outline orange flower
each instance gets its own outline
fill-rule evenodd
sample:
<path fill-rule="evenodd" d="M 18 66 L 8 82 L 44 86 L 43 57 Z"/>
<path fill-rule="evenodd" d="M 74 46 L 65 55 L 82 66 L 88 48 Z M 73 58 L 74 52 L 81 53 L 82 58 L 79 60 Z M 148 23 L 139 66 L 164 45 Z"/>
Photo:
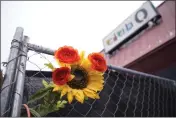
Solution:
<path fill-rule="evenodd" d="M 59 85 L 64 85 L 68 80 L 71 75 L 70 72 L 72 71 L 67 67 L 60 67 L 62 68 L 57 68 L 53 71 L 52 75 L 52 79 L 54 83 L 54 84 Z"/>
<path fill-rule="evenodd" d="M 72 64 L 79 61 L 80 59 L 79 55 L 77 50 L 70 46 L 64 46 L 60 48 L 55 52 L 55 55 L 54 53 L 55 58 L 59 60 L 59 62 L 65 63 Z"/>
<path fill-rule="evenodd" d="M 98 71 L 103 72 L 105 72 L 107 68 L 106 62 L 102 54 L 98 53 L 91 53 L 93 54 L 89 54 L 88 57 L 88 58 L 91 63 L 91 68 Z"/>

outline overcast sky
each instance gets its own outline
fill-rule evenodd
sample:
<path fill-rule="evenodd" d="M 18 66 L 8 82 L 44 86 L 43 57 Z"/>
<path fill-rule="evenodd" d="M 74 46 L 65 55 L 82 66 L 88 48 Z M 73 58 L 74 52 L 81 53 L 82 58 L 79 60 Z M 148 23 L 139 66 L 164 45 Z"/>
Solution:
<path fill-rule="evenodd" d="M 7 61 L 9 54 L 11 41 L 15 32 L 16 27 L 20 26 L 24 28 L 24 35 L 30 36 L 30 43 L 41 45 L 48 48 L 56 49 L 64 45 L 69 45 L 74 47 L 80 50 L 84 50 L 88 53 L 102 51 L 103 47 L 102 39 L 107 35 L 121 23 L 130 15 L 142 5 L 146 1 L 1 1 L 1 62 Z M 30 58 L 30 61 L 35 62 L 41 69 L 46 60 L 41 58 L 41 55 L 35 55 Z M 28 70 L 38 70 L 38 67 L 28 62 L 27 67 Z M 162 1 L 153 1 L 154 6 L 158 6 Z M 51 56 L 47 56 L 48 59 L 53 62 L 53 58 Z M 29 56 L 33 54 L 33 52 L 29 52 Z"/>

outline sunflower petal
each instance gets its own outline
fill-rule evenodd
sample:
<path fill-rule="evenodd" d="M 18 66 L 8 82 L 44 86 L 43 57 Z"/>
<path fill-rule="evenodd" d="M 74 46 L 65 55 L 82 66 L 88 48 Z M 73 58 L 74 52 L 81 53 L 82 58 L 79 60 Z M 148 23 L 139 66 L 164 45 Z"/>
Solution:
<path fill-rule="evenodd" d="M 67 68 L 71 69 L 70 64 L 65 63 L 61 62 L 57 59 L 56 60 L 59 65 L 59 66 L 64 67 L 69 67 Z"/>
<path fill-rule="evenodd" d="M 57 91 L 61 88 L 59 86 L 55 86 L 53 90 L 53 92 Z"/>
<path fill-rule="evenodd" d="M 93 84 L 98 87 L 101 86 L 103 86 L 103 84 L 102 84 L 104 80 L 103 81 L 99 80 L 96 80 L 92 81 L 91 78 L 88 84 L 89 86 L 89 84 Z"/>
<path fill-rule="evenodd" d="M 88 80 L 92 83 L 99 83 L 103 84 L 104 82 L 104 80 L 103 79 L 91 80 L 90 79 Z"/>
<path fill-rule="evenodd" d="M 89 73 L 89 75 L 98 75 L 103 76 L 105 74 L 102 72 L 97 71 L 93 70 L 90 70 Z"/>
<path fill-rule="evenodd" d="M 68 81 L 70 81 L 76 76 L 72 74 L 71 75 L 68 79 Z"/>
<path fill-rule="evenodd" d="M 83 59 L 82 63 L 80 65 L 82 68 L 83 66 L 84 70 L 85 68 L 88 73 L 90 70 L 91 64 L 89 60 L 87 59 Z"/>
<path fill-rule="evenodd" d="M 100 81 L 89 81 L 89 83 L 88 84 L 87 87 L 89 89 L 93 90 L 97 92 L 97 91 L 101 91 L 103 89 L 103 84 L 100 79 Z M 103 81 L 103 80 L 102 80 Z"/>
<path fill-rule="evenodd" d="M 68 103 L 69 101 L 70 105 L 73 99 L 73 95 L 72 92 L 69 92 L 67 95 Z"/>
<path fill-rule="evenodd" d="M 93 91 L 89 89 L 85 88 L 83 91 L 86 96 L 91 98 L 94 99 L 96 98 L 96 93 Z"/>
<path fill-rule="evenodd" d="M 85 51 L 81 51 L 80 56 L 80 62 L 81 64 L 84 59 L 85 53 Z"/>
<path fill-rule="evenodd" d="M 67 87 L 67 92 L 70 92 L 74 90 L 68 86 Z"/>
<path fill-rule="evenodd" d="M 104 77 L 101 75 L 96 74 L 94 75 L 89 75 L 89 80 L 92 81 L 100 80 L 104 80 Z"/>
<path fill-rule="evenodd" d="M 75 99 L 82 103 L 84 102 L 84 95 L 82 90 L 77 90 L 77 94 L 75 95 Z"/>
<path fill-rule="evenodd" d="M 103 76 L 99 75 L 90 75 L 89 78 L 90 83 L 99 83 L 103 84 L 104 83 L 104 79 Z"/>
<path fill-rule="evenodd" d="M 100 97 L 97 93 L 95 97 L 96 99 L 100 99 Z"/>
<path fill-rule="evenodd" d="M 81 103 L 83 103 L 83 101 L 79 96 L 75 96 L 75 99 Z"/>
<path fill-rule="evenodd" d="M 64 86 L 59 86 L 54 84 L 53 86 L 54 86 L 53 92 L 56 91 L 58 91 L 62 89 L 63 87 Z"/>
<path fill-rule="evenodd" d="M 100 91 L 104 88 L 103 87 L 99 87 L 99 88 L 91 86 L 88 86 L 90 87 L 86 87 L 89 89 L 96 92 Z"/>
<path fill-rule="evenodd" d="M 75 96 L 77 94 L 77 90 L 76 89 L 72 89 L 73 96 Z"/>
<path fill-rule="evenodd" d="M 60 98 L 62 98 L 68 91 L 68 87 L 66 86 L 64 86 L 61 92 L 61 94 Z"/>

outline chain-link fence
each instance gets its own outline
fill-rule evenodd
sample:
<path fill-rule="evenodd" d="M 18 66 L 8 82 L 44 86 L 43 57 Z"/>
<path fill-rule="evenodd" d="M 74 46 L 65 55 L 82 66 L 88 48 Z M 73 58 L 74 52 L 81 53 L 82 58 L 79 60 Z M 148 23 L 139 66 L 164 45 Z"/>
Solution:
<path fill-rule="evenodd" d="M 64 108 L 56 112 L 48 114 L 47 116 L 53 116 L 82 117 L 86 116 L 95 117 L 101 117 L 136 116 L 136 117 L 145 116 L 151 117 L 152 116 L 163 116 L 167 117 L 172 116 L 176 116 L 175 110 L 176 108 L 176 82 L 172 80 L 151 75 L 127 69 L 118 67 L 108 66 L 108 70 L 105 72 L 104 76 L 105 82 L 103 90 L 99 93 L 101 98 L 97 100 L 89 99 L 83 104 L 78 103 L 80 102 L 75 101 L 71 104 L 67 104 Z M 24 116 L 26 113 L 25 109 L 21 106 L 29 100 L 29 97 L 42 87 L 42 80 L 51 81 L 51 71 L 44 71 L 47 67 L 43 64 L 48 62 L 55 63 L 53 56 L 48 56 L 47 54 L 53 55 L 53 51 L 45 48 L 34 45 L 27 43 L 27 49 L 30 50 L 26 55 L 22 53 L 16 53 L 17 55 L 10 59 L 7 64 L 5 79 L 11 79 L 11 81 L 4 80 L 3 86 L 1 90 L 1 96 L 3 90 L 4 94 L 3 98 L 1 101 L 1 105 L 3 102 L 3 110 L 1 110 L 1 116 Z M 25 70 L 26 64 L 31 66 L 31 67 L 36 69 L 34 70 Z M 24 51 L 25 46 L 21 49 L 19 45 L 17 48 L 23 50 L 20 52 L 26 52 L 26 50 Z M 14 65 L 14 61 L 10 66 L 14 68 L 9 68 L 9 63 L 16 60 Z M 40 65 L 37 60 L 36 62 L 37 58 L 40 62 L 41 59 Z"/>
<path fill-rule="evenodd" d="M 85 117 L 120 117 L 124 116 L 129 117 L 129 116 L 144 117 L 161 116 L 159 117 L 165 116 L 169 117 L 170 116 L 176 116 L 175 110 L 176 108 L 176 86 L 174 81 L 165 79 L 161 79 L 148 76 L 142 73 L 137 73 L 135 74 L 127 71 L 121 70 L 115 70 L 109 68 L 104 75 L 105 82 L 104 89 L 100 93 L 100 99 L 96 100 L 90 99 L 83 104 L 75 101 L 71 104 L 67 104 L 66 107 L 57 112 L 51 113 L 47 115 L 50 116 Z M 30 96 L 43 86 L 41 82 L 43 79 L 47 81 L 51 81 L 51 72 L 47 71 L 43 71 L 42 72 L 40 68 L 39 71 L 26 71 L 25 85 L 23 103 L 26 103 Z"/>

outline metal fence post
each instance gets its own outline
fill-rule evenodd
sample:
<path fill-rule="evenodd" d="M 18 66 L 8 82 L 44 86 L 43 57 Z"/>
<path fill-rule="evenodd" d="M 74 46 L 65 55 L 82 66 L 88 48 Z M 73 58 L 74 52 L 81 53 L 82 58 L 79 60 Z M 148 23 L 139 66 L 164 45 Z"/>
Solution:
<path fill-rule="evenodd" d="M 11 48 L 9 57 L 8 62 L 6 69 L 6 71 L 2 87 L 1 92 L 1 116 L 7 116 L 9 115 L 10 107 L 10 95 L 12 98 L 11 90 L 12 92 L 13 86 L 11 86 L 15 83 L 15 79 L 14 81 L 15 75 L 17 62 L 19 55 L 18 57 L 20 45 L 23 35 L 23 28 L 19 27 L 18 28 L 17 26 L 16 31 L 11 44 Z"/>
<path fill-rule="evenodd" d="M 24 38 L 22 42 L 22 49 L 20 53 L 21 57 L 20 58 L 20 63 L 19 68 L 16 69 L 18 69 L 17 80 L 15 88 L 14 99 L 13 98 L 12 112 L 11 116 L 14 117 L 20 117 L 22 102 L 23 97 L 24 83 L 25 77 L 26 63 L 27 59 L 28 45 L 27 47 L 28 37 L 26 36 L 24 36 Z"/>

